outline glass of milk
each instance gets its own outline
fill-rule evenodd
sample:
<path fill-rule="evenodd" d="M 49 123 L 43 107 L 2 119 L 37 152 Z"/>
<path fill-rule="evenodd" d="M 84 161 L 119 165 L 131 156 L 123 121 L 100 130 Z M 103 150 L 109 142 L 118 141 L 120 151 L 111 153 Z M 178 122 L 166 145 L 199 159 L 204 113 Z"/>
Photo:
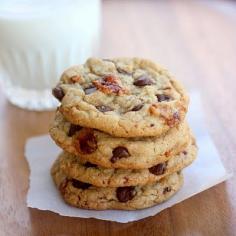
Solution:
<path fill-rule="evenodd" d="M 83 63 L 88 57 L 96 55 L 99 46 L 100 20 L 100 0 L 7 0 L 0 0 L 0 79 L 3 84 L 3 88 L 9 101 L 14 104 L 22 108 L 33 110 L 49 110 L 55 108 L 58 104 L 56 100 L 51 94 L 51 89 L 58 83 L 60 75 L 67 67 L 78 64 Z"/>

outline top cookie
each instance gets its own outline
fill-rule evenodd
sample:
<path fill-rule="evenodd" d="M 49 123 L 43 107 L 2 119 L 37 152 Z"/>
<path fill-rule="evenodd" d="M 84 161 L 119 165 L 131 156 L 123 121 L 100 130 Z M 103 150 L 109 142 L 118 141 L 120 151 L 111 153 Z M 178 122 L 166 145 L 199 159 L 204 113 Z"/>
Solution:
<path fill-rule="evenodd" d="M 136 58 L 121 58 L 105 60 L 90 57 L 84 65 L 75 66 L 66 70 L 63 74 L 57 87 L 53 89 L 53 93 L 61 102 L 60 110 L 71 123 L 83 126 L 97 129 L 118 137 L 131 137 L 158 136 L 164 133 L 184 120 L 188 105 L 188 97 L 180 84 L 171 76 L 167 70 L 156 64 L 148 60 Z"/>

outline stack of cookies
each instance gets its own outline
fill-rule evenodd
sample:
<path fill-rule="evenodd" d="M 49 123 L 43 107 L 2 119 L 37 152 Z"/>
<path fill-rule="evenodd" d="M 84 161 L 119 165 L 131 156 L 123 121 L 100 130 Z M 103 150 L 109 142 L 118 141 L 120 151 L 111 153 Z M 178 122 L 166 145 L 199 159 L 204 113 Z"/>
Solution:
<path fill-rule="evenodd" d="M 53 90 L 53 95 L 62 103 L 56 112 L 55 118 L 50 128 L 50 136 L 63 151 L 53 165 L 51 171 L 52 177 L 64 200 L 69 204 L 80 208 L 93 209 L 119 209 L 130 210 L 146 208 L 165 201 L 175 194 L 181 187 L 183 183 L 183 176 L 181 170 L 192 163 L 198 153 L 194 138 L 185 119 L 188 107 L 188 97 L 179 82 L 173 79 L 167 70 L 148 60 L 136 58 L 127 58 L 105 59 L 90 58 L 84 65 L 75 66 L 65 71 L 61 77 L 59 84 Z"/>

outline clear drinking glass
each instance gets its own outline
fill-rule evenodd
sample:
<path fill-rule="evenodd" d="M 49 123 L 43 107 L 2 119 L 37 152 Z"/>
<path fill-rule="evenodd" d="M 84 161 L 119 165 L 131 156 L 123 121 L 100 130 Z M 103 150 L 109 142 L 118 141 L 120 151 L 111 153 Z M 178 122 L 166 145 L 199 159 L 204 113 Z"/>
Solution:
<path fill-rule="evenodd" d="M 100 21 L 100 0 L 19 0 L 0 0 L 0 77 L 3 84 L 3 88 L 10 102 L 22 108 L 33 110 L 49 110 L 55 108 L 58 104 L 55 98 L 51 94 L 51 88 L 55 86 L 58 81 L 61 74 L 67 67 L 84 62 L 89 57 L 96 54 L 99 43 Z"/>

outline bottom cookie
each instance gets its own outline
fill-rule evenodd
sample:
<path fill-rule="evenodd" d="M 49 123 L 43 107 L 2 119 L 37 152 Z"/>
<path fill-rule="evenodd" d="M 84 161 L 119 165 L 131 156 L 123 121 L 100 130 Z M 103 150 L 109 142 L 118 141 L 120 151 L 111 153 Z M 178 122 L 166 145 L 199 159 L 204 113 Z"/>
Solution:
<path fill-rule="evenodd" d="M 106 187 L 96 187 L 90 184 L 81 182 L 77 180 L 69 178 L 60 170 L 56 164 L 52 168 L 51 172 L 53 179 L 61 194 L 64 200 L 69 204 L 79 208 L 99 210 L 112 209 L 132 210 L 139 209 L 147 208 L 163 202 L 167 200 L 178 191 L 181 187 L 183 183 L 183 176 L 181 172 L 177 172 L 168 176 L 153 184 L 141 186 L 117 187 L 118 188 Z"/>

